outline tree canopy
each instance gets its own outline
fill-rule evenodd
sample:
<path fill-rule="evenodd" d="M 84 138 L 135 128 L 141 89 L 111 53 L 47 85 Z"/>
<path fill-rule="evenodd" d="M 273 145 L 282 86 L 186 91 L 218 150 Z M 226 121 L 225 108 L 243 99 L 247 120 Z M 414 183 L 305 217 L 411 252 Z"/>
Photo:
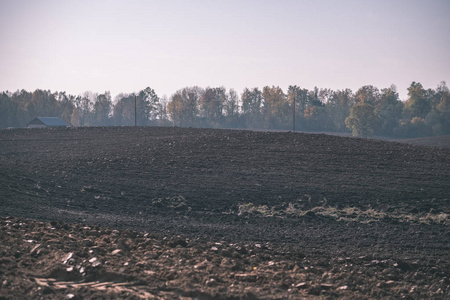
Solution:
<path fill-rule="evenodd" d="M 88 92 L 81 95 L 71 95 L 64 92 L 54 92 L 38 89 L 32 92 L 21 90 L 14 92 L 5 91 L 0 94 L 0 128 L 23 127 L 35 117 L 59 117 L 74 126 L 133 126 L 136 120 L 137 126 L 181 126 L 221 128 L 250 128 L 291 130 L 293 127 L 300 131 L 341 132 L 352 132 L 353 135 L 365 137 L 375 135 L 397 137 L 416 137 L 430 135 L 450 134 L 450 92 L 445 82 L 441 82 L 436 89 L 426 89 L 418 82 L 412 82 L 408 90 L 408 100 L 401 102 L 395 85 L 380 89 L 371 85 L 363 86 L 355 92 L 349 89 L 337 90 L 316 87 L 310 90 L 297 85 L 290 85 L 285 92 L 280 86 L 270 86 L 245 88 L 240 95 L 232 89 L 228 90 L 224 87 L 186 87 L 179 90 L 169 97 L 161 99 L 153 88 L 147 87 L 135 93 L 117 95 L 113 101 L 109 92 L 99 94 Z"/>

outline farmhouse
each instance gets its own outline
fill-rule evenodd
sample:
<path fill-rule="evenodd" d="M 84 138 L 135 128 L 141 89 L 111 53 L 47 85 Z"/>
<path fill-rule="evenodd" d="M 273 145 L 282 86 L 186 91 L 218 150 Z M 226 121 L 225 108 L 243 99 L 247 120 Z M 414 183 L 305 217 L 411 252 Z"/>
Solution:
<path fill-rule="evenodd" d="M 37 117 L 27 124 L 27 128 L 39 128 L 60 127 L 67 127 L 69 126 L 66 122 L 61 119 L 57 117 Z"/>

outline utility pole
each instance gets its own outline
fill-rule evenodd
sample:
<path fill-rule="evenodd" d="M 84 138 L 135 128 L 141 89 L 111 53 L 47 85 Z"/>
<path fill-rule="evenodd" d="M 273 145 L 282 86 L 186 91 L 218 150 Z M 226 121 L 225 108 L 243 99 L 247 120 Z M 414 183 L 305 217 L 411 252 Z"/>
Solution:
<path fill-rule="evenodd" d="M 135 94 L 135 115 L 134 113 L 135 119 L 134 126 L 137 126 L 137 98 Z"/>
<path fill-rule="evenodd" d="M 295 101 L 297 93 L 296 91 L 295 94 L 293 98 L 293 131 L 294 133 L 296 129 L 295 128 Z"/>

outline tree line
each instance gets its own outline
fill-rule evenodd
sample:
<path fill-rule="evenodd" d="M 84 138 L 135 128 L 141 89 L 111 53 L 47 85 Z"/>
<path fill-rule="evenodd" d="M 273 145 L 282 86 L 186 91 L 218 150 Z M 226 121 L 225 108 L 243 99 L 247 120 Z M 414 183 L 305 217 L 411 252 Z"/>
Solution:
<path fill-rule="evenodd" d="M 194 127 L 265 129 L 331 132 L 351 132 L 356 136 L 366 137 L 374 135 L 403 138 L 450 134 L 450 92 L 445 82 L 441 82 L 436 89 L 426 89 L 418 82 L 412 82 L 408 89 L 408 100 L 401 101 L 395 85 L 381 89 L 368 84 L 354 92 L 350 89 L 336 90 L 315 87 L 312 91 L 292 84 L 286 91 L 277 86 L 266 86 L 262 88 L 245 88 L 240 95 L 234 90 L 221 87 L 186 87 L 177 91 L 168 98 L 161 99 L 152 88 L 148 87 L 138 92 L 130 94 L 120 94 L 113 100 L 109 92 L 99 94 L 87 92 L 82 95 L 71 95 L 64 92 L 53 92 L 39 89 L 32 92 L 21 90 L 14 92 L 1 92 L 0 97 L 0 128 L 25 127 L 27 123 L 36 117 L 59 117 L 73 126 L 168 126 Z"/>

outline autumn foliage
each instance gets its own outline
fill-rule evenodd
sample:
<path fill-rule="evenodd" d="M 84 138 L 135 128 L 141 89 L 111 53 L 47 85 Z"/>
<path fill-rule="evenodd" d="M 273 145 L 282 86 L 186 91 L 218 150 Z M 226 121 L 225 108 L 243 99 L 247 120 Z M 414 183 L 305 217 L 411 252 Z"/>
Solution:
<path fill-rule="evenodd" d="M 335 90 L 321 88 L 307 89 L 292 85 L 285 91 L 278 86 L 266 86 L 262 88 L 245 88 L 241 94 L 232 89 L 228 90 L 224 87 L 186 87 L 179 90 L 169 97 L 160 98 L 152 88 L 146 88 L 133 94 L 119 94 L 113 100 L 110 93 L 97 94 L 89 92 L 76 96 L 61 92 L 38 90 L 31 92 L 23 90 L 12 92 L 5 91 L 0 94 L 0 128 L 25 127 L 27 123 L 36 117 L 60 117 L 74 126 L 170 126 L 216 128 L 237 128 L 331 132 L 352 132 L 354 136 L 366 137 L 374 135 L 396 137 L 414 137 L 450 134 L 450 92 L 444 81 L 434 89 L 425 89 L 419 82 L 412 82 L 408 90 L 408 99 L 401 102 L 395 85 L 382 89 L 369 85 L 362 87 L 355 92 L 349 89 Z"/>

